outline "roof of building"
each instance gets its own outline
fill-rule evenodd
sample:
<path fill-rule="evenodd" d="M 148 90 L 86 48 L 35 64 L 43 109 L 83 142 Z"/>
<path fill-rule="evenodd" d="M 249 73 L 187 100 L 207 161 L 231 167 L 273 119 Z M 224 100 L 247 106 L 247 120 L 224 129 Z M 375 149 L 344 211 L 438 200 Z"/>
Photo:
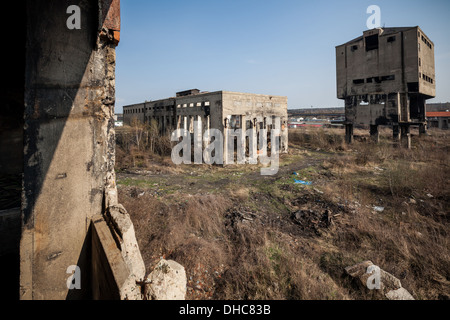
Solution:
<path fill-rule="evenodd" d="M 382 30 L 382 32 L 381 36 L 385 36 L 396 33 L 406 31 L 412 29 L 417 28 L 417 26 L 415 27 L 391 27 L 377 28 Z M 364 35 L 362 35 L 339 46 L 346 45 L 347 45 L 361 41 L 364 37 Z M 367 30 L 362 33 L 365 34 L 363 33 L 371 30 Z"/>
<path fill-rule="evenodd" d="M 450 117 L 450 112 L 427 112 L 426 115 L 428 117 Z"/>

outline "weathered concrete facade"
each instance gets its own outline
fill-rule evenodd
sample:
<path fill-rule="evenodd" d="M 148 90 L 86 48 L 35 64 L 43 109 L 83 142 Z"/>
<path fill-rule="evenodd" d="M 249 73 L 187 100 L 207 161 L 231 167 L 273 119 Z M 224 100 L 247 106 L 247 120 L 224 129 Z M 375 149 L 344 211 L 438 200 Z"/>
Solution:
<path fill-rule="evenodd" d="M 347 141 L 352 142 L 353 125 L 370 125 L 372 137 L 378 141 L 378 125 L 393 125 L 395 139 L 400 133 L 406 145 L 410 145 L 409 129 L 410 125 L 419 125 L 423 134 L 426 129 L 426 115 L 425 100 L 435 97 L 435 77 L 434 44 L 423 32 L 419 27 L 407 27 L 403 28 L 378 28 L 365 31 L 362 36 L 342 45 L 336 47 L 337 83 L 337 98 L 345 100 L 345 106 L 347 133 Z"/>
<path fill-rule="evenodd" d="M 0 158 L 0 180 L 3 184 L 7 175 L 18 175 L 22 183 L 22 195 L 18 194 L 13 201 L 0 201 L 1 228 L 8 227 L 11 234 L 1 238 L 17 255 L 17 276 L 11 284 L 17 291 L 17 298 L 44 300 L 107 298 L 134 299 L 143 298 L 136 282 L 145 279 L 145 269 L 134 234 L 134 229 L 124 208 L 118 204 L 114 170 L 115 152 L 114 131 L 115 77 L 115 49 L 120 37 L 120 0 L 86 0 L 64 1 L 29 0 L 18 1 L 12 14 L 17 14 L 19 36 L 11 33 L 15 38 L 10 63 L 17 73 L 11 81 L 11 88 L 4 92 L 7 98 L 1 108 L 0 121 L 11 124 L 2 128 L 0 135 L 1 154 L 10 153 Z M 81 288 L 69 289 L 67 280 L 73 267 L 79 267 Z M 69 28 L 68 20 L 73 14 L 80 22 L 80 28 Z M 103 258 L 115 256 L 115 267 Z M 108 227 L 100 229 L 99 216 Z M 68 8 L 74 5 L 78 8 L 79 15 Z M 115 283 L 106 283 L 105 279 L 113 279 Z M 0 260 L 4 263 L 1 251 Z"/>
<path fill-rule="evenodd" d="M 281 121 L 281 128 L 277 128 L 281 131 L 280 148 L 281 152 L 287 152 L 288 147 L 287 104 L 287 97 L 233 92 L 226 91 L 204 92 L 195 89 L 177 93 L 176 97 L 133 105 L 124 106 L 124 123 L 130 125 L 135 120 L 146 123 L 152 120 L 156 120 L 161 130 L 187 129 L 190 133 L 194 133 L 194 124 L 197 120 L 204 133 L 207 129 L 218 129 L 226 136 L 227 129 L 240 129 L 244 132 L 249 129 L 253 129 L 258 132 L 265 127 L 269 132 L 275 126 L 274 117 L 279 117 Z M 226 146 L 224 146 L 224 156 L 226 159 Z"/>

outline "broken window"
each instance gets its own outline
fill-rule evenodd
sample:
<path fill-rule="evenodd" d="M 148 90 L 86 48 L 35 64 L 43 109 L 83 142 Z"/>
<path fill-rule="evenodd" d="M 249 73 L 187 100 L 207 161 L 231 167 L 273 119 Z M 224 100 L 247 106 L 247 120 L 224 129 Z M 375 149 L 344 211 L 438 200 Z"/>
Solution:
<path fill-rule="evenodd" d="M 396 37 L 394 36 L 390 36 L 392 37 L 388 37 L 387 42 L 390 43 L 396 41 Z"/>
<path fill-rule="evenodd" d="M 352 81 L 354 82 L 352 83 L 357 84 L 364 84 L 364 79 L 356 79 Z"/>
<path fill-rule="evenodd" d="M 378 34 L 374 35 L 365 37 L 365 41 L 366 51 L 369 51 L 378 49 L 379 43 Z"/>
<path fill-rule="evenodd" d="M 410 92 L 418 92 L 419 90 L 419 83 L 417 82 L 413 82 L 411 83 L 407 83 L 409 93 Z"/>
<path fill-rule="evenodd" d="M 372 83 L 373 82 L 373 78 L 367 78 L 366 81 L 368 83 Z"/>
<path fill-rule="evenodd" d="M 395 75 L 387 75 L 389 76 L 384 76 L 380 79 L 383 81 L 388 81 L 395 80 Z"/>
<path fill-rule="evenodd" d="M 357 45 L 353 45 L 351 48 L 352 53 L 353 52 L 357 50 L 358 50 L 358 46 Z"/>
<path fill-rule="evenodd" d="M 240 129 L 241 127 L 241 116 L 239 115 L 232 115 L 230 119 L 230 128 L 235 129 Z"/>

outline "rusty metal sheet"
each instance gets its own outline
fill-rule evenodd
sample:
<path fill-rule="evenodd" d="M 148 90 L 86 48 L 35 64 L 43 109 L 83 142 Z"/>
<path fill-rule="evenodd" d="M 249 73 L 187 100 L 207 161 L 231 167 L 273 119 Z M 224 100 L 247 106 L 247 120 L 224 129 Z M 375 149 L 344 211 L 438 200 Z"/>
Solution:
<path fill-rule="evenodd" d="M 120 0 L 101 0 L 102 10 L 103 27 L 107 28 L 107 29 L 116 31 L 120 31 Z"/>

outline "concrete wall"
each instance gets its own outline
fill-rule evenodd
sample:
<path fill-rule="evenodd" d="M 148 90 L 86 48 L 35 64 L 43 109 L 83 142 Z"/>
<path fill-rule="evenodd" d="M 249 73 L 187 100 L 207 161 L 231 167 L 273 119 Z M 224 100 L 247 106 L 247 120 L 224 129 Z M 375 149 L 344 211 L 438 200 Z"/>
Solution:
<path fill-rule="evenodd" d="M 105 212 L 109 205 L 117 203 L 117 192 L 115 188 L 114 161 L 115 52 L 120 28 L 119 0 L 98 0 L 58 1 L 35 0 L 27 2 L 27 44 L 25 94 L 24 175 L 22 236 L 20 246 L 20 299 L 92 299 L 91 274 L 91 242 L 90 227 L 92 217 Z M 66 25 L 68 5 L 79 5 L 81 12 L 81 29 L 69 30 Z M 66 281 L 70 275 L 66 270 L 71 266 L 79 266 L 81 270 L 81 290 L 68 290 Z"/>

